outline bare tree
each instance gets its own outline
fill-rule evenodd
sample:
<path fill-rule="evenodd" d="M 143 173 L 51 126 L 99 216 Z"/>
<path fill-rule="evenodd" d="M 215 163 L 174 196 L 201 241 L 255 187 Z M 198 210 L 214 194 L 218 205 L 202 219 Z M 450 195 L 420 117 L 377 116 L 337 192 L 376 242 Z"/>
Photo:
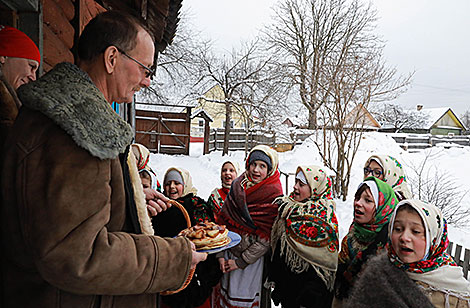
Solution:
<path fill-rule="evenodd" d="M 379 105 L 373 109 L 375 110 L 370 110 L 374 115 L 378 122 L 384 127 L 388 127 L 393 128 L 395 132 L 400 132 L 404 129 L 415 129 L 422 128 L 426 122 L 429 116 L 425 113 L 414 110 L 405 110 L 400 106 L 396 104 L 390 103 L 386 103 L 382 104 L 376 104 Z"/>
<path fill-rule="evenodd" d="M 462 121 L 468 132 L 469 130 L 470 132 L 470 110 L 468 110 L 464 112 L 460 117 Z"/>
<path fill-rule="evenodd" d="M 152 79 L 151 86 L 140 91 L 140 99 L 144 100 L 150 103 L 156 102 L 165 104 L 166 103 L 177 104 L 185 99 L 193 99 L 196 95 L 193 90 L 192 86 L 198 79 L 198 56 L 201 49 L 207 48 L 211 48 L 211 41 L 203 38 L 200 32 L 196 30 L 191 24 L 191 18 L 189 13 L 185 11 L 182 15 L 178 25 L 178 29 L 172 42 L 164 51 L 159 53 L 158 60 L 156 67 L 156 76 Z"/>
<path fill-rule="evenodd" d="M 281 93 L 278 90 L 264 91 L 265 87 L 268 88 L 268 84 L 273 86 L 278 84 L 274 80 L 282 75 L 272 68 L 272 58 L 262 53 L 257 41 L 247 44 L 243 44 L 241 48 L 237 50 L 233 50 L 230 55 L 215 55 L 210 48 L 200 49 L 200 53 L 198 56 L 200 63 L 198 75 L 199 79 L 194 88 L 206 89 L 214 85 L 219 85 L 223 92 L 223 100 L 204 97 L 206 101 L 223 104 L 225 107 L 225 125 L 223 155 L 228 153 L 230 127 L 233 109 L 237 109 L 241 115 L 245 117 L 245 122 L 249 125 L 254 112 L 259 115 L 263 114 L 263 110 L 275 96 L 274 93 Z"/>
<path fill-rule="evenodd" d="M 433 204 L 440 208 L 448 223 L 454 225 L 467 225 L 470 221 L 470 209 L 461 203 L 470 192 L 470 190 L 463 190 L 455 181 L 450 173 L 439 170 L 436 166 L 432 167 L 428 164 L 430 159 L 439 154 L 432 151 L 428 151 L 423 160 L 415 164 L 411 163 L 409 167 L 411 171 L 408 175 L 410 186 L 415 197 L 416 198 Z"/>

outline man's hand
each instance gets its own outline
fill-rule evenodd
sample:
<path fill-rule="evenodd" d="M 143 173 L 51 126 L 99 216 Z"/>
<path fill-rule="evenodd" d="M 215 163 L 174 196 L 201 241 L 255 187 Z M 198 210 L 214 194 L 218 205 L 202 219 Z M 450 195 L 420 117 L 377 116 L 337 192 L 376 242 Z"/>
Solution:
<path fill-rule="evenodd" d="M 207 253 L 202 253 L 196 252 L 196 248 L 194 244 L 195 243 L 189 242 L 191 243 L 192 255 L 191 269 L 195 268 L 198 263 L 207 259 Z"/>
<path fill-rule="evenodd" d="M 147 208 L 150 216 L 155 216 L 159 213 L 168 209 L 171 205 L 166 203 L 170 200 L 169 199 L 159 192 L 150 188 L 145 188 L 144 191 L 145 196 L 147 204 Z"/>

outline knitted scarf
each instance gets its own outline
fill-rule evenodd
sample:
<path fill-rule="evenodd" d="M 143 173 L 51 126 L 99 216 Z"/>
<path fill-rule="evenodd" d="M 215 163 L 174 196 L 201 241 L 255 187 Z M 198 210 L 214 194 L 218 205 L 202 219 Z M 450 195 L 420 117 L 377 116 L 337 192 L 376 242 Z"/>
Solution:
<path fill-rule="evenodd" d="M 306 271 L 311 267 L 315 270 L 318 276 L 322 279 L 329 290 L 333 288 L 338 259 L 338 224 L 334 209 L 335 205 L 331 195 L 331 180 L 321 168 L 316 166 L 299 166 L 297 173 L 301 170 L 305 175 L 312 193 L 309 198 L 301 202 L 297 202 L 291 196 L 278 198 L 274 201 L 279 207 L 279 214 L 273 226 L 271 243 L 272 251 L 276 251 L 276 244 L 280 242 L 280 252 L 292 272 L 299 273 Z"/>
<path fill-rule="evenodd" d="M 216 219 L 217 223 L 226 225 L 229 230 L 242 234 L 255 234 L 265 239 L 270 239 L 272 225 L 277 214 L 277 205 L 272 204 L 275 198 L 283 194 L 281 183 L 279 177 L 279 171 L 276 170 L 273 174 L 257 184 L 252 183 L 247 186 L 242 184 L 246 178 L 244 173 L 233 181 L 230 191 L 224 203 L 222 210 Z"/>

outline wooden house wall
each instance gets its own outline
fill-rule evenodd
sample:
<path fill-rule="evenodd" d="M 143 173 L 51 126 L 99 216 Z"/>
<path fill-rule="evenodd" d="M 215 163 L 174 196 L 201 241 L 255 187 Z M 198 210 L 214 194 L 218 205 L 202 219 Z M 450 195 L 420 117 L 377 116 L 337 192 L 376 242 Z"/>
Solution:
<path fill-rule="evenodd" d="M 92 0 L 44 0 L 43 7 L 43 33 L 44 37 L 43 50 L 43 63 L 44 71 L 47 71 L 57 64 L 64 61 L 74 63 L 74 59 L 72 49 L 78 36 L 75 29 L 78 28 L 80 33 L 88 22 L 99 13 L 105 11 L 105 9 Z M 77 18 L 76 14 L 76 8 L 78 7 L 80 12 Z M 81 1 L 78 3 L 75 1 Z M 79 25 L 76 27 L 73 25 Z"/>

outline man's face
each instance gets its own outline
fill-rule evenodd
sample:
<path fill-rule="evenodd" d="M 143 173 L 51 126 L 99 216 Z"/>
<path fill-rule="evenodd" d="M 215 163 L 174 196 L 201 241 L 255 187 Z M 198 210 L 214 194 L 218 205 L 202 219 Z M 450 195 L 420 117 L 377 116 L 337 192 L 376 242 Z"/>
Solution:
<path fill-rule="evenodd" d="M 150 84 L 150 77 L 146 77 L 147 70 L 137 63 L 122 53 L 119 53 L 118 59 L 118 63 L 116 67 L 116 72 L 115 85 L 112 100 L 119 103 L 124 103 L 131 102 L 135 93 L 143 87 L 148 87 Z M 138 33 L 137 38 L 137 43 L 134 49 L 125 53 L 144 65 L 149 67 L 153 65 L 154 57 L 154 44 L 149 34 L 145 30 L 141 29 Z"/>
<path fill-rule="evenodd" d="M 34 60 L 22 58 L 0 56 L 0 61 L 3 65 L 2 69 L 4 74 L 5 78 L 10 85 L 16 90 L 22 85 L 30 82 L 36 80 L 36 76 L 35 74 L 39 66 L 38 62 Z"/>

